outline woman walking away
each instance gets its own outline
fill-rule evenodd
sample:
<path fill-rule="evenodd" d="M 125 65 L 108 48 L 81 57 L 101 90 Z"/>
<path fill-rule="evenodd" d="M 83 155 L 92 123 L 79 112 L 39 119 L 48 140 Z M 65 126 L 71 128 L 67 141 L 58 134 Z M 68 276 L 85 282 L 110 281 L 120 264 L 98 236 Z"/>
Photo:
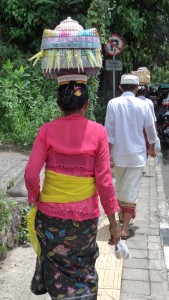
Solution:
<path fill-rule="evenodd" d="M 88 106 L 88 91 L 86 85 L 77 81 L 64 82 L 64 76 L 62 76 L 62 81 L 58 89 L 58 104 L 64 116 L 50 122 L 46 123 L 40 127 L 38 134 L 35 140 L 25 172 L 25 180 L 28 193 L 28 199 L 29 203 L 38 208 L 35 219 L 35 228 L 40 247 L 37 260 L 35 272 L 31 285 L 32 292 L 37 295 L 48 293 L 52 299 L 97 300 L 98 278 L 95 268 L 95 263 L 98 256 L 98 247 L 96 241 L 98 218 L 100 215 L 98 199 L 98 194 L 105 213 L 107 214 L 110 224 L 110 234 L 117 240 L 117 235 L 115 215 L 119 208 L 116 198 L 111 176 L 108 143 L 105 127 L 89 120 L 84 117 Z M 42 168 L 45 164 L 45 176 L 41 192 L 40 189 L 39 176 Z"/>

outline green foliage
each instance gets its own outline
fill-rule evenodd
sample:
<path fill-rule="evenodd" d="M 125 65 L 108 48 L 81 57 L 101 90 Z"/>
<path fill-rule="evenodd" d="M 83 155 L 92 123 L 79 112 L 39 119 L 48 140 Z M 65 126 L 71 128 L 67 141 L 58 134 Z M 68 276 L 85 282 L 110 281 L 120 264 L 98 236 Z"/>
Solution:
<path fill-rule="evenodd" d="M 54 92 L 55 88 L 53 83 L 43 78 L 39 64 L 34 70 L 27 61 L 27 58 L 32 56 L 29 52 L 34 53 L 39 51 L 42 35 L 44 28 L 48 28 L 53 29 L 61 21 L 70 16 L 85 27 L 97 27 L 102 43 L 106 43 L 107 38 L 114 32 L 122 36 L 125 42 L 125 46 L 121 55 L 117 59 L 123 60 L 124 72 L 128 72 L 141 66 L 145 66 L 149 68 L 152 74 L 158 68 L 164 71 L 156 72 L 162 80 L 168 81 L 166 63 L 169 52 L 168 39 L 169 41 L 169 0 L 163 0 L 159 1 L 155 0 L 91 0 L 27 0 L 23 1 L 17 0 L 0 0 L 0 13 L 1 17 L 0 32 L 1 45 L 0 46 L 0 65 L 1 69 L 0 74 L 0 124 L 1 128 L 0 137 L 0 141 L 14 141 L 21 144 L 30 145 L 36 135 L 39 125 L 58 116 L 59 112 L 55 105 Z M 104 115 L 102 107 L 102 99 L 97 98 L 99 85 L 99 79 L 92 79 L 88 84 L 90 92 L 90 104 L 88 113 L 88 117 L 94 120 L 98 120 L 102 118 L 99 114 Z M 104 52 L 102 56 L 107 56 Z M 10 62 L 6 63 L 9 58 Z"/>
<path fill-rule="evenodd" d="M 11 45 L 7 43 L 3 43 L 1 40 L 0 49 L 0 70 L 7 60 L 8 59 L 10 58 L 11 61 L 15 61 L 19 57 L 21 61 L 23 58 L 23 54 L 18 48 L 16 45 Z"/>
<path fill-rule="evenodd" d="M 95 107 L 94 111 L 96 122 L 100 123 L 100 124 L 104 125 L 105 121 L 106 111 L 107 105 L 106 105 L 101 102 L 102 103 L 97 103 L 97 105 Z"/>
<path fill-rule="evenodd" d="M 165 83 L 169 83 L 169 69 L 167 68 L 168 66 L 168 64 L 166 64 L 166 68 L 157 68 L 153 70 L 152 77 L 152 82 L 159 83 L 157 84 Z"/>
<path fill-rule="evenodd" d="M 106 42 L 106 30 L 111 23 L 111 11 L 114 9 L 115 5 L 115 1 L 105 0 L 104 1 L 100 0 L 92 0 L 91 3 L 87 13 L 86 27 L 88 28 L 92 27 L 96 27 L 99 33 L 100 38 L 103 44 L 104 43 Z"/>
<path fill-rule="evenodd" d="M 14 184 L 13 180 L 10 180 L 7 185 L 7 190 L 10 190 L 13 186 L 14 188 Z"/>
<path fill-rule="evenodd" d="M 5 255 L 6 257 L 7 251 L 7 247 L 4 245 L 0 245 L 0 254 L 1 254 Z M 0 256 L 1 256 L 2 255 L 0 255 Z"/>
<path fill-rule="evenodd" d="M 26 147 L 31 145 L 37 133 L 39 126 L 45 122 L 52 120 L 57 117 L 60 113 L 56 106 L 56 100 L 54 97 L 54 91 L 56 87 L 56 83 L 44 80 L 40 68 L 33 69 L 33 68 L 26 60 L 22 60 L 25 66 L 15 67 L 16 61 L 12 63 L 8 58 L 8 61 L 4 64 L 0 73 L 0 125 L 1 129 L 0 136 L 1 141 L 6 141 L 16 143 Z"/>
<path fill-rule="evenodd" d="M 14 201 L 9 200 L 9 196 L 0 190 L 0 232 L 4 230 L 5 230 L 6 226 L 8 226 L 9 220 L 9 216 L 11 209 L 17 205 L 18 203 L 17 201 L 13 200 Z M 7 247 L 5 245 L 1 244 L 0 247 L 0 258 L 6 256 L 7 252 Z"/>
<path fill-rule="evenodd" d="M 0 231 L 2 231 L 8 223 L 9 219 L 9 215 L 11 208 L 15 207 L 16 206 L 18 202 L 16 201 L 9 201 L 9 197 L 4 193 L 1 190 L 0 193 Z"/>
<path fill-rule="evenodd" d="M 12 200 L 13 201 L 9 200 L 9 199 L 8 195 L 1 191 L 0 192 L 0 232 L 5 229 L 9 222 L 9 215 L 11 211 L 11 209 L 17 205 L 18 205 L 18 201 Z M 14 238 L 20 242 L 18 243 L 23 245 L 29 241 L 29 237 L 27 227 L 27 215 L 31 208 L 27 205 L 24 205 L 22 208 L 21 222 L 18 234 Z M 4 245 L 0 245 L 0 253 L 6 254 L 7 252 L 7 247 Z"/>
<path fill-rule="evenodd" d="M 88 81 L 87 86 L 88 84 L 89 96 L 89 105 L 88 110 L 86 115 L 87 117 L 88 118 L 94 121 L 96 120 L 95 117 L 94 111 L 97 104 L 97 100 L 98 100 L 97 94 L 99 86 L 99 81 L 98 76 L 96 77 L 91 77 Z"/>
<path fill-rule="evenodd" d="M 34 52 L 39 51 L 42 34 L 44 28 L 53 28 L 61 21 L 71 14 L 71 17 L 88 27 L 96 26 L 99 32 L 102 42 L 105 42 L 111 33 L 116 33 L 122 35 L 125 41 L 125 48 L 122 55 L 126 71 L 130 71 L 134 67 L 147 64 L 151 66 L 155 63 L 159 66 L 159 63 L 164 65 L 166 58 L 165 44 L 168 40 L 169 28 L 169 0 L 158 1 L 154 0 L 118 0 L 120 1 L 112 0 L 62 0 L 27 0 L 23 1 L 17 0 L 0 0 L 0 6 L 1 20 L 0 31 L 1 41 L 7 41 L 14 47 L 18 46 L 24 52 L 30 51 Z"/>
<path fill-rule="evenodd" d="M 21 145 L 23 147 L 31 146 L 39 128 L 39 126 L 45 122 L 53 120 L 60 115 L 60 111 L 56 104 L 56 100 L 55 96 L 57 87 L 56 82 L 44 79 L 39 62 L 34 69 L 32 64 L 28 62 L 28 57 L 20 54 L 16 59 L 11 50 L 12 57 L 14 58 L 12 62 L 8 59 L 5 64 L 3 64 L 0 74 L 0 138 L 1 142 L 7 142 Z M 89 105 L 89 109 L 86 117 L 96 121 L 95 114 L 95 109 L 98 100 L 97 95 L 99 85 L 99 81 L 98 77 L 89 79 L 88 84 L 90 98 Z M 7 55 L 7 50 L 3 52 Z"/>
<path fill-rule="evenodd" d="M 17 43 L 20 48 L 24 44 L 24 50 L 29 50 L 37 47 L 37 42 L 39 45 L 41 36 L 39 34 L 42 30 L 43 24 L 47 26 L 53 25 L 58 14 L 51 13 L 51 9 L 53 11 L 54 7 L 57 11 L 57 3 L 54 1 L 45 1 L 27 0 L 23 1 L 17 0 L 1 0 L 0 6 L 1 14 L 1 21 L 3 33 L 3 39 L 8 38 L 9 42 Z M 7 22 L 8 28 L 6 25 Z"/>
<path fill-rule="evenodd" d="M 42 34 L 44 28 L 48 28 L 53 29 L 61 21 L 67 17 L 71 14 L 71 17 L 82 22 L 80 23 L 84 25 L 85 19 L 85 14 L 91 1 L 87 0 L 70 0 L 62 0 L 64 1 L 56 0 L 55 1 L 49 0 L 26 0 L 22 1 L 18 0 L 1 0 L 0 3 L 1 25 L 1 33 L 3 41 L 7 40 L 13 44 L 17 44 L 19 48 L 25 51 L 25 52 L 30 51 L 35 52 L 39 50 Z"/>
<path fill-rule="evenodd" d="M 147 66 L 151 70 L 156 66 L 165 65 L 167 57 L 166 52 L 167 47 L 166 43 L 169 38 L 169 20 L 167 11 L 169 11 L 169 2 L 152 0 L 149 1 L 145 0 L 136 1 L 134 0 L 120 0 L 116 2 L 116 8 L 112 12 L 112 22 L 110 26 L 111 31 L 120 35 L 124 38 L 125 44 L 125 48 L 121 55 L 121 58 L 124 64 L 125 72 L 130 72 L 131 70 L 141 66 Z"/>
<path fill-rule="evenodd" d="M 18 233 L 15 237 L 16 240 L 18 240 L 20 245 L 26 244 L 29 240 L 29 236 L 27 226 L 27 216 L 31 208 L 30 206 L 26 205 L 24 205 L 22 211 L 21 222 L 20 229 Z"/>
<path fill-rule="evenodd" d="M 115 1 L 105 0 L 104 1 L 98 0 L 92 0 L 94 1 L 89 1 L 91 2 L 89 7 L 87 11 L 86 24 L 86 28 L 96 27 L 99 33 L 100 39 L 102 43 L 106 43 L 106 33 L 107 29 L 111 23 L 111 13 L 113 9 L 115 6 Z M 103 113 L 100 117 L 99 115 L 99 111 L 102 112 L 98 108 L 100 104 L 99 103 L 98 93 L 99 85 L 99 77 L 97 76 L 98 77 L 88 79 L 88 83 L 89 95 L 90 95 L 89 100 L 89 106 L 87 114 L 87 116 L 89 119 L 103 123 Z"/>

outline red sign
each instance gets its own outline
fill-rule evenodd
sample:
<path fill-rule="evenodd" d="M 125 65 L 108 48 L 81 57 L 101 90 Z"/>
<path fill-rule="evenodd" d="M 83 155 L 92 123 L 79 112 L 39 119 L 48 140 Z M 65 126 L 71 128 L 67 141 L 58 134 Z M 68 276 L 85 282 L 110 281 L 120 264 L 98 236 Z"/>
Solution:
<path fill-rule="evenodd" d="M 124 41 L 122 37 L 116 34 L 112 34 L 110 38 L 108 39 L 108 43 L 104 45 L 105 50 L 109 55 L 114 56 L 118 55 L 123 51 L 124 47 Z"/>

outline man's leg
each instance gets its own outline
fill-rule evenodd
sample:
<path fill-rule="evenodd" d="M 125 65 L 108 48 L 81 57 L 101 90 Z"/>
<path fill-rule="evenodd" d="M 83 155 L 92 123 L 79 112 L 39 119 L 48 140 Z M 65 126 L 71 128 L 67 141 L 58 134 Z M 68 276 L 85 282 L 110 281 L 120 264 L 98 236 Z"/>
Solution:
<path fill-rule="evenodd" d="M 129 233 L 129 231 L 131 222 L 131 220 L 135 218 L 136 214 L 136 207 L 134 202 L 133 205 L 133 206 L 128 207 L 123 203 L 124 204 L 119 206 L 121 206 L 121 213 L 123 217 L 123 222 L 121 228 L 121 237 L 124 237 L 129 236 L 130 231 Z"/>
<path fill-rule="evenodd" d="M 123 219 L 123 223 L 121 231 L 121 237 L 125 237 L 129 235 L 129 227 L 130 221 L 132 218 L 132 214 L 126 213 L 124 213 Z"/>
<path fill-rule="evenodd" d="M 125 168 L 119 167 L 115 167 L 114 169 L 115 179 L 116 177 L 115 186 L 116 192 L 119 204 L 121 209 L 120 214 L 120 218 L 123 223 L 121 233 L 121 237 L 125 237 L 129 235 L 129 225 L 132 218 L 135 218 L 136 212 L 136 206 L 137 198 L 141 181 L 143 168 L 131 168 L 127 167 Z"/>

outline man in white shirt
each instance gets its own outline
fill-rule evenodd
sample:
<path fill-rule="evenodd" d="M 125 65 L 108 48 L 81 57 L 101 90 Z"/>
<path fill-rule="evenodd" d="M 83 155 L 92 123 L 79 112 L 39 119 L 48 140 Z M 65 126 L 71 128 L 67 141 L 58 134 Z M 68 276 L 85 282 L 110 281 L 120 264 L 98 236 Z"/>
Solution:
<path fill-rule="evenodd" d="M 153 101 L 147 98 L 146 99 L 146 94 L 148 91 L 148 87 L 145 85 L 140 85 L 138 88 L 138 90 L 136 96 L 140 99 L 146 101 L 150 107 L 154 120 L 155 123 L 157 120 L 155 114 Z"/>
<path fill-rule="evenodd" d="M 110 150 L 111 161 L 113 162 L 114 166 L 113 172 L 116 180 L 115 185 L 117 198 L 121 209 L 120 215 L 123 222 L 121 233 L 121 238 L 126 239 L 132 235 L 132 231 L 129 228 L 130 220 L 135 217 L 136 204 L 143 171 L 143 168 L 146 164 L 147 159 L 146 154 L 146 148 L 143 130 L 144 127 L 150 144 L 149 151 L 150 155 L 155 156 L 154 145 L 157 138 L 153 117 L 149 105 L 145 102 L 135 97 L 139 84 L 139 79 L 136 75 L 126 74 L 121 77 L 120 88 L 122 95 L 109 101 L 106 114 L 105 126 L 107 130 Z"/>
<path fill-rule="evenodd" d="M 156 121 L 157 121 L 154 109 L 154 105 L 152 101 L 152 100 L 149 99 L 145 97 L 145 96 L 148 91 L 148 87 L 145 85 L 140 85 L 138 88 L 137 95 L 136 93 L 137 98 L 138 98 L 146 102 L 147 102 L 147 103 L 150 107 L 153 117 L 155 125 L 156 128 Z M 148 156 L 148 152 L 149 144 L 146 133 L 145 134 L 145 130 L 144 131 L 144 135 L 146 144 L 147 154 L 147 158 Z"/>

